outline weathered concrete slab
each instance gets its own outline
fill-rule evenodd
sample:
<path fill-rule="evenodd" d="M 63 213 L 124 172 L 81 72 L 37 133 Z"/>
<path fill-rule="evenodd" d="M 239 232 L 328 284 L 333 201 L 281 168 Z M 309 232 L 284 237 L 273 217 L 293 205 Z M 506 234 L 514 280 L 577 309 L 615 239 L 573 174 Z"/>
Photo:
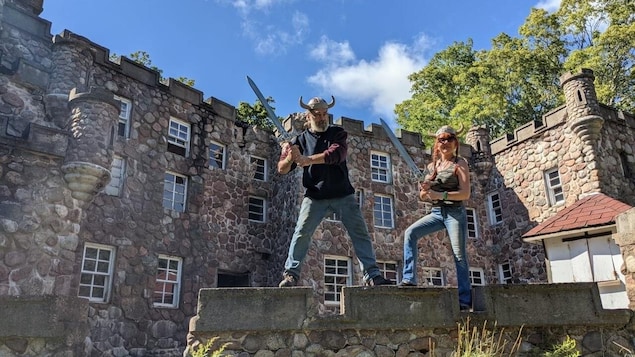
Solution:
<path fill-rule="evenodd" d="M 314 301 L 311 288 L 298 287 L 290 288 L 225 288 L 203 289 L 199 290 L 198 307 L 198 315 L 190 321 L 190 331 L 220 331 L 235 330 L 239 331 L 250 330 L 254 331 L 267 330 L 288 330 L 301 329 L 305 321 L 310 316 L 310 306 Z"/>
<path fill-rule="evenodd" d="M 82 340 L 88 333 L 88 300 L 84 298 L 48 295 L 42 296 L 0 297 L 0 337 L 57 338 L 75 340 Z"/>

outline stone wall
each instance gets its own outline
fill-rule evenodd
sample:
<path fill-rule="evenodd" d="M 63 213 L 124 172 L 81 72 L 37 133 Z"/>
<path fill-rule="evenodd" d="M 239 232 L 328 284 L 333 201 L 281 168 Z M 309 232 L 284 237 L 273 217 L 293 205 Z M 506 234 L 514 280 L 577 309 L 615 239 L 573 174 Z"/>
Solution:
<path fill-rule="evenodd" d="M 509 348 L 520 337 L 520 351 L 530 356 L 548 350 L 568 336 L 575 339 L 582 355 L 601 355 L 618 356 L 633 350 L 632 338 L 634 330 L 632 310 L 603 310 L 596 284 L 549 284 L 490 286 L 479 291 L 482 311 L 467 313 L 458 312 L 457 290 L 452 288 L 345 287 L 342 311 L 340 316 L 324 317 L 316 314 L 316 306 L 310 288 L 291 288 L 283 290 L 269 288 L 247 289 L 204 289 L 200 291 L 198 314 L 190 321 L 189 351 L 217 337 L 215 346 L 226 344 L 225 353 L 236 356 L 429 356 L 433 351 L 435 356 L 450 356 L 458 344 L 457 339 L 459 325 L 470 324 L 467 332 L 482 331 L 483 327 L 501 337 Z"/>

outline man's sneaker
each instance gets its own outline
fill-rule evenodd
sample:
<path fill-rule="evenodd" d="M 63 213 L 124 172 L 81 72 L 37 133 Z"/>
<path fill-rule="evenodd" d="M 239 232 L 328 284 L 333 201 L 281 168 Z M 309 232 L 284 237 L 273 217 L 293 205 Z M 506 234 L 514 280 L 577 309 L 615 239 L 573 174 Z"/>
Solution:
<path fill-rule="evenodd" d="M 394 285 L 393 281 L 386 279 L 381 275 L 378 275 L 366 281 L 365 284 L 367 286 L 371 286 L 390 285 Z"/>
<path fill-rule="evenodd" d="M 418 285 L 405 280 L 402 281 L 402 282 L 398 284 L 398 286 L 403 287 L 415 287 Z"/>
<path fill-rule="evenodd" d="M 460 304 L 460 312 L 472 312 L 472 307 L 469 305 L 464 304 Z"/>
<path fill-rule="evenodd" d="M 292 287 L 297 286 L 298 280 L 297 282 L 297 278 L 293 275 L 289 273 L 284 273 L 283 276 L 283 280 L 279 283 L 279 287 Z"/>

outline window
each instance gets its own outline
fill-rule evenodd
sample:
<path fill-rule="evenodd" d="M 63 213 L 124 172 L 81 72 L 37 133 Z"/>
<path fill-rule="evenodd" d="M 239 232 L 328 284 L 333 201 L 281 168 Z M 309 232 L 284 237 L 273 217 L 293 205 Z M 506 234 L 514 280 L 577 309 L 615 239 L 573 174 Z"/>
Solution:
<path fill-rule="evenodd" d="M 547 194 L 550 205 L 560 204 L 564 202 L 564 195 L 561 182 L 559 175 L 558 169 L 556 168 L 545 172 L 545 178 Z"/>
<path fill-rule="evenodd" d="M 225 146 L 219 143 L 211 141 L 209 147 L 209 167 L 212 168 L 225 169 Z"/>
<path fill-rule="evenodd" d="M 125 98 L 114 95 L 114 99 L 120 102 L 120 109 L 118 127 L 117 132 L 118 136 L 125 138 L 129 137 L 130 124 L 131 106 L 131 101 Z"/>
<path fill-rule="evenodd" d="M 338 222 L 341 221 L 341 212 L 337 211 L 333 211 L 324 218 L 328 221 Z"/>
<path fill-rule="evenodd" d="M 377 261 L 377 264 L 382 274 L 385 278 L 393 281 L 395 286 L 398 280 L 399 282 L 398 275 L 398 266 L 397 262 L 391 261 Z"/>
<path fill-rule="evenodd" d="M 340 306 L 342 288 L 346 286 L 350 286 L 352 282 L 352 271 L 350 258 L 346 257 L 326 256 L 324 259 L 324 277 L 325 281 L 324 296 L 325 305 L 332 305 Z"/>
<path fill-rule="evenodd" d="M 158 256 L 158 267 L 153 298 L 153 305 L 156 307 L 178 307 L 179 301 L 181 275 L 182 259 L 178 257 L 172 257 L 161 255 Z"/>
<path fill-rule="evenodd" d="M 628 154 L 624 152 L 620 152 L 619 154 L 620 158 L 620 161 L 622 172 L 625 178 L 633 178 L 633 172 L 631 164 L 629 162 L 629 158 Z"/>
<path fill-rule="evenodd" d="M 466 208 L 467 228 L 467 237 L 470 238 L 474 239 L 478 238 L 478 231 L 477 226 L 476 211 L 472 208 Z"/>
<path fill-rule="evenodd" d="M 434 286 L 443 286 L 445 285 L 443 273 L 441 268 L 425 267 L 423 269 L 422 281 L 423 285 Z"/>
<path fill-rule="evenodd" d="M 390 181 L 390 158 L 387 154 L 383 153 L 375 152 L 371 152 L 371 175 L 372 181 L 387 183 L 391 182 Z"/>
<path fill-rule="evenodd" d="M 170 172 L 166 172 L 164 178 L 163 207 L 184 213 L 185 209 L 187 190 L 187 177 Z"/>
<path fill-rule="evenodd" d="M 258 222 L 262 223 L 265 222 L 266 202 L 264 198 L 251 196 L 249 199 L 249 215 L 248 219 L 251 221 Z"/>
<path fill-rule="evenodd" d="M 174 118 L 170 118 L 169 126 L 168 141 L 168 151 L 182 156 L 186 156 L 189 154 L 190 138 L 190 125 L 184 122 Z"/>
<path fill-rule="evenodd" d="M 110 294 L 113 271 L 115 252 L 113 247 L 106 246 L 87 243 L 84 248 L 81 271 L 78 296 L 87 298 L 93 302 L 107 302 Z"/>
<path fill-rule="evenodd" d="M 105 187 L 104 192 L 109 195 L 114 196 L 119 196 L 122 190 L 125 174 L 125 165 L 126 163 L 124 158 L 114 155 L 111 170 L 111 179 L 108 185 Z"/>
<path fill-rule="evenodd" d="M 502 222 L 502 207 L 499 193 L 491 193 L 487 195 L 488 201 L 488 209 L 490 224 L 494 225 Z"/>
<path fill-rule="evenodd" d="M 469 276 L 471 284 L 472 285 L 480 286 L 484 286 L 485 285 L 484 274 L 484 270 L 481 268 L 476 268 L 470 267 L 469 270 Z"/>
<path fill-rule="evenodd" d="M 374 224 L 376 227 L 387 228 L 393 228 L 393 216 L 392 197 L 376 195 L 374 198 Z"/>
<path fill-rule="evenodd" d="M 507 284 L 511 281 L 512 277 L 512 270 L 511 265 L 508 261 L 507 263 L 500 264 L 498 265 L 499 275 L 499 280 L 501 284 Z"/>
<path fill-rule="evenodd" d="M 219 271 L 217 275 L 217 288 L 228 287 L 250 287 L 250 281 L 249 272 L 241 273 L 232 272 L 224 271 Z"/>
<path fill-rule="evenodd" d="M 255 180 L 262 181 L 267 181 L 267 160 L 263 158 L 252 156 L 250 160 L 253 167 L 255 171 L 254 178 Z"/>

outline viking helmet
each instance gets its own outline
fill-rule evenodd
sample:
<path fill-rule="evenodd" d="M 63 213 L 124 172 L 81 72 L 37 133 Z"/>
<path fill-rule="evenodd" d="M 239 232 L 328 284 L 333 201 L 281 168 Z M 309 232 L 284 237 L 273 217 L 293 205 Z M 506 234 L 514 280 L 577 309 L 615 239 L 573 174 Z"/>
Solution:
<path fill-rule="evenodd" d="M 323 99 L 319 97 L 312 97 L 306 105 L 303 101 L 302 96 L 299 99 L 299 103 L 301 107 L 308 110 L 323 109 L 328 109 L 334 106 L 335 104 L 335 100 L 333 96 L 331 96 L 332 100 L 329 104 Z"/>
<path fill-rule="evenodd" d="M 428 135 L 433 137 L 437 137 L 442 134 L 448 134 L 454 136 L 458 136 L 462 134 L 464 130 L 464 128 L 463 124 L 460 124 L 460 127 L 458 131 L 453 128 L 452 127 L 447 125 L 443 126 L 436 131 L 433 135 Z"/>

